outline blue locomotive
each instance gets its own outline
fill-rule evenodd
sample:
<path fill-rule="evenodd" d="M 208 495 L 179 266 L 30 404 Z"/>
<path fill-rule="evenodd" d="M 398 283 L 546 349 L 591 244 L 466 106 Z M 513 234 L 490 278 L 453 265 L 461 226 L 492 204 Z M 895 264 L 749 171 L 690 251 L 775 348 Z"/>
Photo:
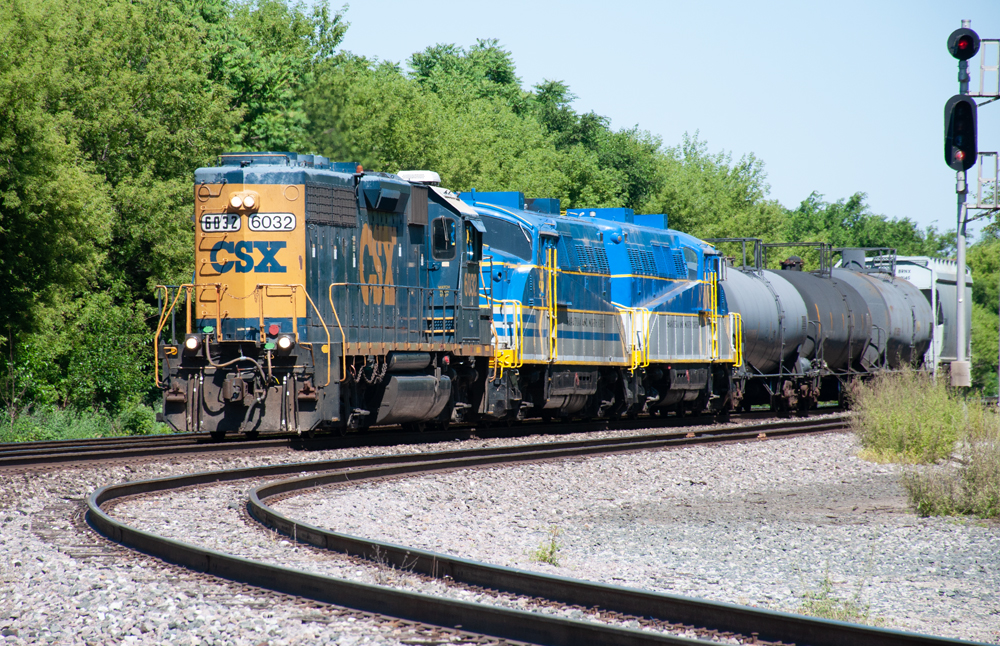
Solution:
<path fill-rule="evenodd" d="M 686 234 L 668 229 L 665 215 L 637 216 L 629 209 L 575 209 L 561 216 L 558 199 L 527 199 L 519 192 L 486 193 L 473 190 L 460 196 L 478 213 L 484 225 L 482 303 L 492 310 L 496 356 L 480 413 L 489 418 L 513 419 L 525 416 L 597 418 L 652 413 L 698 411 L 729 406 L 732 365 L 739 363 L 739 316 L 728 311 L 723 293 L 717 289 L 723 259 L 712 247 Z"/>

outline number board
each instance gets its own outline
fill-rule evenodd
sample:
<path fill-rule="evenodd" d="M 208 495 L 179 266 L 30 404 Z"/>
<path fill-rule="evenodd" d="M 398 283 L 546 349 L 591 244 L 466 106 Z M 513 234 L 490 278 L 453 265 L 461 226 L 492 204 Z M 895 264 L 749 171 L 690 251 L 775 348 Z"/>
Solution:
<path fill-rule="evenodd" d="M 239 231 L 241 227 L 241 218 L 239 214 L 231 213 L 206 213 L 201 216 L 201 225 L 202 231 L 207 233 L 220 232 L 232 232 Z"/>
<path fill-rule="evenodd" d="M 294 214 L 290 213 L 256 213 L 248 215 L 248 225 L 251 231 L 291 231 L 295 229 L 296 223 L 296 218 Z"/>

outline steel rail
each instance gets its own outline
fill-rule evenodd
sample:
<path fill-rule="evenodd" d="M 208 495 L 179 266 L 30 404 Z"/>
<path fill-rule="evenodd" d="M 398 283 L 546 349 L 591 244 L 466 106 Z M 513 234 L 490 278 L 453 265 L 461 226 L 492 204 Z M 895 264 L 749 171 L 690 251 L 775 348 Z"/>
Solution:
<path fill-rule="evenodd" d="M 112 518 L 101 506 L 118 498 L 195 485 L 323 471 L 328 473 L 271 484 L 268 496 L 308 486 L 422 472 L 640 450 L 688 443 L 748 439 L 768 430 L 768 435 L 837 430 L 845 425 L 844 419 L 748 426 L 740 432 L 718 433 L 689 437 L 674 433 L 656 437 L 646 436 L 487 449 L 373 457 L 281 465 L 205 473 L 106 486 L 93 493 L 88 500 L 87 522 L 114 541 L 190 568 L 240 582 L 352 608 L 511 639 L 542 644 L 691 644 L 704 642 L 665 635 L 433 597 L 323 576 L 256 562 L 144 532 Z M 407 567 L 419 552 L 421 567 L 438 576 L 468 577 L 486 587 L 532 590 L 520 593 L 559 599 L 575 594 L 607 610 L 609 603 L 630 614 L 693 616 L 708 614 L 720 619 L 707 622 L 675 621 L 707 624 L 764 625 L 762 618 L 781 624 L 799 625 L 798 634 L 811 635 L 816 639 L 799 639 L 800 643 L 932 645 L 964 643 L 935 637 L 877 629 L 664 595 L 515 571 L 363 539 L 343 537 L 358 542 L 368 555 L 376 544 L 381 550 L 408 553 Z M 321 530 L 287 520 L 292 538 L 328 542 Z M 737 631 L 764 637 L 769 632 L 756 629 Z M 481 568 L 478 580 L 468 573 L 470 567 Z M 254 513 L 264 513 L 262 503 Z M 643 611 L 649 605 L 655 612 Z"/>
<path fill-rule="evenodd" d="M 352 448 L 376 445 L 426 443 L 467 438 L 474 434 L 481 438 L 522 436 L 540 432 L 551 435 L 614 430 L 627 430 L 684 427 L 699 423 L 697 418 L 675 418 L 671 417 L 573 422 L 555 426 L 533 421 L 510 426 L 453 427 L 447 430 L 418 433 L 400 431 L 392 427 L 384 427 L 371 432 L 351 434 L 346 436 L 322 435 L 313 438 L 285 432 L 269 432 L 252 439 L 238 435 L 219 440 L 206 433 L 189 433 L 147 436 L 133 436 L 0 444 L 0 469 L 40 465 L 149 457 L 160 455 L 203 453 L 244 449 L 286 448 L 299 449 Z M 754 419 L 771 413 L 740 413 L 740 419 Z M 780 421 L 776 424 L 786 424 L 790 422 Z"/>
<path fill-rule="evenodd" d="M 762 640 L 818 646 L 922 646 L 971 643 L 932 636 L 801 616 L 792 614 L 591 582 L 503 567 L 371 539 L 351 536 L 293 520 L 279 513 L 263 502 L 270 498 L 344 482 L 356 483 L 390 476 L 411 475 L 498 463 L 492 458 L 437 460 L 401 466 L 337 472 L 289 479 L 260 486 L 250 492 L 248 505 L 250 513 L 260 522 L 296 540 L 324 549 L 364 558 L 435 578 L 449 578 L 460 583 L 508 593 L 541 598 L 570 605 L 589 607 L 717 631 L 757 636 Z M 513 458 L 518 461 L 581 455 L 582 451 L 540 448 L 535 455 L 521 454 Z M 493 635 L 509 639 L 524 639 L 524 634 L 507 633 Z M 647 448 L 645 442 L 637 442 L 635 448 Z M 556 640 L 549 643 L 575 643 Z M 611 450 L 623 450 L 618 445 Z"/>
<path fill-rule="evenodd" d="M 87 521 L 97 531 L 116 542 L 192 569 L 243 583 L 365 611 L 492 635 L 518 634 L 518 640 L 541 644 L 697 644 L 696 640 L 577 621 L 422 595 L 302 572 L 294 569 L 270 565 L 163 537 L 137 529 L 115 519 L 102 509 L 102 505 L 121 498 L 198 485 L 339 469 L 345 479 L 356 470 L 394 464 L 400 474 L 405 473 L 407 464 L 424 464 L 429 458 L 452 469 L 467 465 L 548 459 L 553 457 L 639 450 L 639 446 L 629 443 L 627 438 L 616 438 L 602 448 L 599 440 L 554 443 L 539 445 L 358 458 L 320 462 L 287 464 L 193 474 L 100 487 L 88 499 Z M 709 439 L 681 437 L 675 432 L 653 443 L 659 446 Z M 838 426 L 838 422 L 816 420 L 808 426 L 831 430 Z M 752 426 L 752 433 L 758 433 L 761 426 L 782 426 L 782 424 Z M 648 438 L 640 436 L 631 438 L 648 445 Z"/>

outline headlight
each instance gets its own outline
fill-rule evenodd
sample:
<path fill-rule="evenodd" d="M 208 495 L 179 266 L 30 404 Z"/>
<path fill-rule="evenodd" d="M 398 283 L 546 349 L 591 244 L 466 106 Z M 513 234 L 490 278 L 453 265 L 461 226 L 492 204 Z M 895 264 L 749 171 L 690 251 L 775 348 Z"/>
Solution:
<path fill-rule="evenodd" d="M 235 209 L 239 209 L 243 203 L 240 195 L 234 194 L 230 200 L 230 205 Z"/>
<path fill-rule="evenodd" d="M 294 346 L 294 342 L 293 338 L 289 335 L 283 335 L 277 338 L 277 346 L 279 350 L 284 351 L 288 351 Z"/>
<path fill-rule="evenodd" d="M 253 195 L 247 195 L 242 199 L 242 204 L 246 209 L 252 209 L 255 205 L 255 199 Z"/>
<path fill-rule="evenodd" d="M 198 351 L 201 345 L 201 339 L 199 334 L 190 334 L 185 336 L 184 345 L 185 351 L 189 353 L 194 353 Z"/>

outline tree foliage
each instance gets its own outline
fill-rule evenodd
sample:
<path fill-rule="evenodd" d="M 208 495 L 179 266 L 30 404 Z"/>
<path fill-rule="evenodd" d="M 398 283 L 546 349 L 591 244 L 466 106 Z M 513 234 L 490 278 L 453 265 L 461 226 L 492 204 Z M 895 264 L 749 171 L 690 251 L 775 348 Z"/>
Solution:
<path fill-rule="evenodd" d="M 949 252 L 954 237 L 871 212 L 862 193 L 831 201 L 814 192 L 792 211 L 770 198 L 764 163 L 751 154 L 736 160 L 727 152 L 712 152 L 696 133 L 671 146 L 637 125 L 616 129 L 604 115 L 574 109 L 575 96 L 564 81 L 547 79 L 531 88 L 522 87 L 513 55 L 496 40 L 480 39 L 467 49 L 454 44 L 430 45 L 401 64 L 364 58 L 338 49 L 349 26 L 342 11 L 276 0 L 7 0 L 0 14 L 0 222 L 0 342 L 4 393 L 19 393 L 16 406 L 38 404 L 125 414 L 142 398 L 152 399 L 148 327 L 155 318 L 151 289 L 157 284 L 190 281 L 193 252 L 191 172 L 229 149 L 297 150 L 361 163 L 370 170 L 433 169 L 452 190 L 521 190 L 531 197 L 559 197 L 564 207 L 627 207 L 646 213 L 668 213 L 671 226 L 701 237 L 758 237 L 768 241 L 822 241 L 838 246 L 889 246 L 909 255 Z M 968 256 L 976 274 L 976 328 L 995 326 L 996 283 L 979 272 L 998 272 L 996 240 L 973 245 Z"/>

